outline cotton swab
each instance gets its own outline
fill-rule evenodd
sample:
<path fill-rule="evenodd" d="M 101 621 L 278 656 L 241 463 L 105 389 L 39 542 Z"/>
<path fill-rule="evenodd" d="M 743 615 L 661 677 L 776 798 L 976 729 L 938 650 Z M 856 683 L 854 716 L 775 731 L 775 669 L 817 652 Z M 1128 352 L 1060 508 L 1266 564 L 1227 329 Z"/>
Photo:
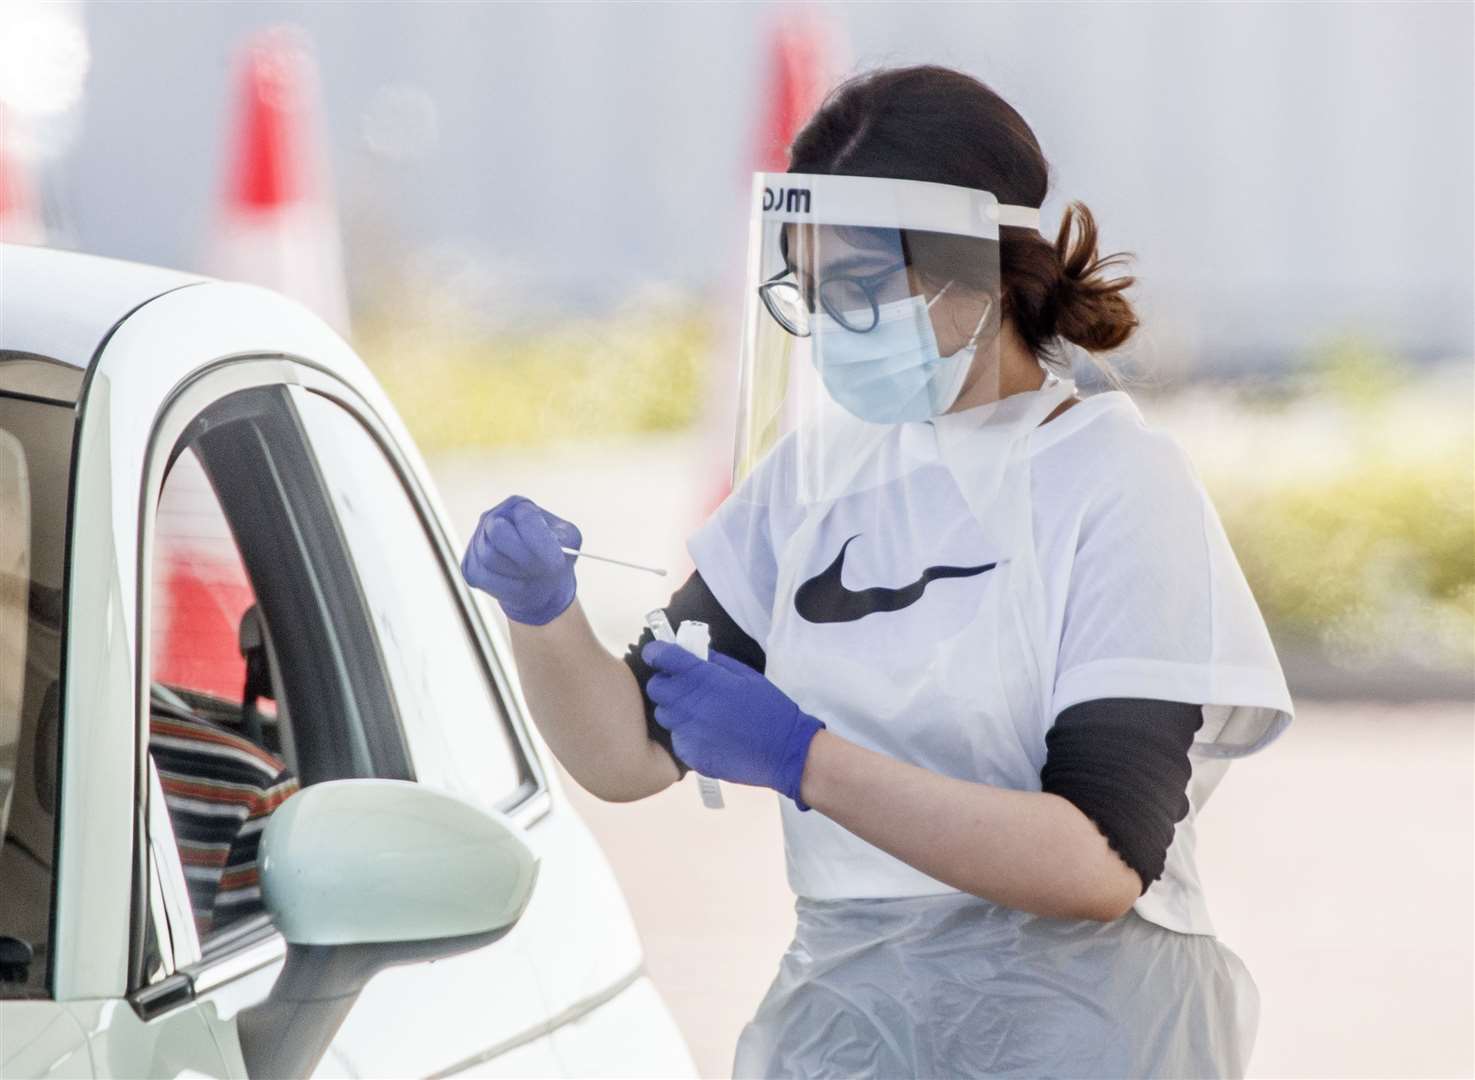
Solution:
<path fill-rule="evenodd" d="M 567 554 L 644 571 L 660 576 L 666 576 L 668 572 L 664 569 L 641 565 L 605 556 L 597 555 L 577 549 L 561 545 L 561 550 Z"/>

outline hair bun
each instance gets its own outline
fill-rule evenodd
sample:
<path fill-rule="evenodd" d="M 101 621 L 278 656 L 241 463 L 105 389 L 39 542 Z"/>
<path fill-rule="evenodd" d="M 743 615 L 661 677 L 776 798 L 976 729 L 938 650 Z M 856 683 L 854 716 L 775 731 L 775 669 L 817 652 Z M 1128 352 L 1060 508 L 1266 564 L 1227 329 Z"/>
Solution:
<path fill-rule="evenodd" d="M 1132 276 L 1106 277 L 1106 271 L 1127 261 L 1131 256 L 1127 253 L 1117 253 L 1104 258 L 1098 253 L 1098 231 L 1093 215 L 1083 203 L 1076 201 L 1067 206 L 1054 246 L 1060 264 L 1060 276 L 1054 290 L 1055 331 L 1063 338 L 1089 351 L 1106 351 L 1123 345 L 1139 323 L 1130 302 L 1121 293 L 1136 282 Z"/>

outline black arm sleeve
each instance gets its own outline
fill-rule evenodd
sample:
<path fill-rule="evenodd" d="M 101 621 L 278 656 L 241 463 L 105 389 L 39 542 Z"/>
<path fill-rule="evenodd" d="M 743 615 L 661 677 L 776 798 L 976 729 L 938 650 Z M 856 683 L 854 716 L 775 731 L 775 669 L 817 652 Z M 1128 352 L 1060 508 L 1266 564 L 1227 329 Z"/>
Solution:
<path fill-rule="evenodd" d="M 1203 719 L 1200 705 L 1141 698 L 1108 698 L 1081 702 L 1062 711 L 1046 736 L 1047 756 L 1042 772 L 1042 790 L 1068 799 L 1097 825 L 1112 849 L 1141 877 L 1143 894 L 1162 873 L 1176 823 L 1188 814 L 1187 787 L 1192 769 L 1187 752 Z"/>
<path fill-rule="evenodd" d="M 721 606 L 699 574 L 694 573 L 677 589 L 664 609 L 674 630 L 686 619 L 708 623 L 710 648 L 732 657 L 761 672 L 765 671 L 766 657 L 761 646 L 741 629 Z M 645 694 L 646 686 L 654 671 L 641 657 L 640 651 L 654 636 L 647 627 L 636 642 L 629 646 L 623 658 L 634 675 L 642 693 L 649 737 L 664 746 L 676 764 L 682 779 L 690 769 L 674 752 L 669 731 L 655 720 L 655 705 Z"/>

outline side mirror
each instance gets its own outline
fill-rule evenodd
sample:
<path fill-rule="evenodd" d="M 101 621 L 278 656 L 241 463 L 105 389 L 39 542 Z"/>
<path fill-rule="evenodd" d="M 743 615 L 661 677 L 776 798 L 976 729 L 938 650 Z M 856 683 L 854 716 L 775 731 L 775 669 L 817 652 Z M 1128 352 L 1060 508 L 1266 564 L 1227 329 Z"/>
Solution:
<path fill-rule="evenodd" d="M 448 795 L 409 782 L 386 780 L 345 780 L 316 784 L 295 794 L 270 816 L 260 843 L 263 902 L 288 945 L 285 964 L 266 1001 L 239 1014 L 238 1027 L 245 1064 L 250 1076 L 302 1077 L 314 1069 L 363 987 L 375 973 L 389 966 L 436 959 L 479 948 L 502 937 L 519 920 L 531 896 L 539 864 L 514 823 L 499 813 L 480 810 Z"/>

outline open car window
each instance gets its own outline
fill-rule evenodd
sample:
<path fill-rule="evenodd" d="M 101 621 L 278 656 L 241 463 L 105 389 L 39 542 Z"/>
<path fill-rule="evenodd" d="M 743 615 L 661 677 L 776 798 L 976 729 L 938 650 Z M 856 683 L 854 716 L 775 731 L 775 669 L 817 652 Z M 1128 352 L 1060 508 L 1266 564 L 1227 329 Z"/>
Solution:
<path fill-rule="evenodd" d="M 299 789 L 321 781 L 355 777 L 413 778 L 394 692 L 328 498 L 285 390 L 276 386 L 231 393 L 192 420 L 169 454 L 144 557 L 147 563 L 148 694 L 144 743 L 164 797 L 170 829 L 170 843 L 151 843 L 150 858 L 167 880 L 176 861 L 181 870 L 200 956 L 192 956 L 188 934 L 171 933 L 170 951 L 179 967 L 221 955 L 269 930 L 260 890 L 259 841 L 271 814 Z M 163 933 L 153 918 L 136 955 L 135 985 L 169 973 L 156 956 Z M 134 891 L 142 912 L 156 911 L 142 886 Z"/>
<path fill-rule="evenodd" d="M 257 857 L 260 834 L 273 810 L 299 789 L 298 770 L 289 763 L 290 732 L 277 706 L 280 687 L 274 683 L 255 595 L 227 518 L 192 445 L 180 452 L 164 481 L 155 518 L 151 604 L 151 676 L 148 745 L 168 810 L 198 938 L 207 950 L 215 937 L 234 924 L 262 913 Z"/>

